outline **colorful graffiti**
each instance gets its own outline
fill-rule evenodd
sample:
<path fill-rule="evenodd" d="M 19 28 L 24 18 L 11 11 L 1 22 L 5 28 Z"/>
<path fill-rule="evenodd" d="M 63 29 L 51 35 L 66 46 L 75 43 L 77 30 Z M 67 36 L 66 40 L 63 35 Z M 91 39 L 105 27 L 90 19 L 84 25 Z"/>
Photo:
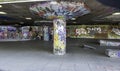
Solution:
<path fill-rule="evenodd" d="M 110 41 L 104 40 L 100 40 L 100 46 L 120 46 L 120 42 Z"/>
<path fill-rule="evenodd" d="M 54 54 L 60 55 L 64 55 L 66 51 L 65 48 L 66 50 L 66 22 L 64 20 L 60 19 L 56 19 L 53 21 L 54 25 Z"/>
<path fill-rule="evenodd" d="M 77 38 L 96 38 L 99 39 L 97 38 L 102 39 L 120 39 L 120 27 L 119 29 L 120 26 L 105 25 L 78 25 L 80 26 L 76 25 L 78 26 L 72 25 L 74 26 L 67 26 L 68 29 L 66 29 L 70 32 L 66 34 L 70 36 L 68 37 Z"/>
<path fill-rule="evenodd" d="M 61 16 L 64 16 L 65 19 L 70 19 L 76 17 L 77 17 L 90 13 L 90 9 L 86 6 L 84 2 L 68 2 L 64 1 L 56 2 L 54 0 L 54 4 L 52 1 L 45 1 L 47 2 L 42 2 L 38 4 L 33 5 L 30 7 L 30 11 L 35 14 L 39 15 L 41 17 L 49 19 L 55 19 Z"/>

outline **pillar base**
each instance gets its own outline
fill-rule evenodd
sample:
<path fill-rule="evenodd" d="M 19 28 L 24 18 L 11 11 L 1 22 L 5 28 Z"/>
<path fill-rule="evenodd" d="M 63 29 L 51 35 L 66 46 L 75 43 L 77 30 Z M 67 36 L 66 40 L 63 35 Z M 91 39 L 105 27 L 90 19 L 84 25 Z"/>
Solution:
<path fill-rule="evenodd" d="M 56 49 L 55 51 L 54 49 L 54 55 L 65 55 L 66 53 L 66 51 L 64 50 L 60 50 Z"/>

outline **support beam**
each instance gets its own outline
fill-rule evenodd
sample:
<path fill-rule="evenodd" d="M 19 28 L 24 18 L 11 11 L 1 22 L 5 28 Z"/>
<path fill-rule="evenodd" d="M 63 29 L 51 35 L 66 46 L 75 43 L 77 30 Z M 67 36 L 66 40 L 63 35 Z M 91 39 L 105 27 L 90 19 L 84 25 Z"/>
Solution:
<path fill-rule="evenodd" d="M 53 19 L 54 29 L 54 42 L 53 46 L 54 44 L 54 49 L 53 50 L 55 55 L 64 55 L 66 52 L 66 23 L 64 19 L 55 19 L 54 21 Z"/>
<path fill-rule="evenodd" d="M 49 41 L 49 28 L 48 30 L 49 27 L 48 26 L 44 26 L 44 30 L 43 28 L 44 34 L 44 41 Z"/>

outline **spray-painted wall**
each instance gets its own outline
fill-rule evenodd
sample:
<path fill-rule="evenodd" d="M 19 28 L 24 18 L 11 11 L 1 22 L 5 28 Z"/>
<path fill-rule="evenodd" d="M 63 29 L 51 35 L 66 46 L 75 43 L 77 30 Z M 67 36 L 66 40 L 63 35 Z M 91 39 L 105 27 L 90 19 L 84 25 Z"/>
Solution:
<path fill-rule="evenodd" d="M 67 36 L 74 38 L 96 38 L 99 39 L 97 38 L 102 39 L 120 39 L 120 26 L 118 25 L 80 25 L 74 26 L 76 25 L 70 25 L 72 26 L 67 26 Z"/>

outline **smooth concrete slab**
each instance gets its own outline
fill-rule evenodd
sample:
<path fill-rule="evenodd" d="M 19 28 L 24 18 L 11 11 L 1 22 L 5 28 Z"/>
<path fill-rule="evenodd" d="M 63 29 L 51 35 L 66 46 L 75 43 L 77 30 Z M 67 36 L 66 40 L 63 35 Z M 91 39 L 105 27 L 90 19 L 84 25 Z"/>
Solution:
<path fill-rule="evenodd" d="M 67 54 L 63 56 L 58 56 L 53 54 L 53 46 L 52 41 L 48 42 L 42 41 L 34 41 L 16 42 L 0 42 L 0 71 L 120 71 L 120 59 L 118 58 L 111 58 L 107 57 L 104 53 L 104 50 L 93 50 L 80 48 L 83 46 L 80 46 L 82 42 L 83 44 L 85 40 L 81 39 L 75 41 L 75 39 L 69 39 L 72 41 L 67 41 Z M 88 41 L 90 41 L 89 39 Z M 92 40 L 91 41 L 92 43 Z"/>

